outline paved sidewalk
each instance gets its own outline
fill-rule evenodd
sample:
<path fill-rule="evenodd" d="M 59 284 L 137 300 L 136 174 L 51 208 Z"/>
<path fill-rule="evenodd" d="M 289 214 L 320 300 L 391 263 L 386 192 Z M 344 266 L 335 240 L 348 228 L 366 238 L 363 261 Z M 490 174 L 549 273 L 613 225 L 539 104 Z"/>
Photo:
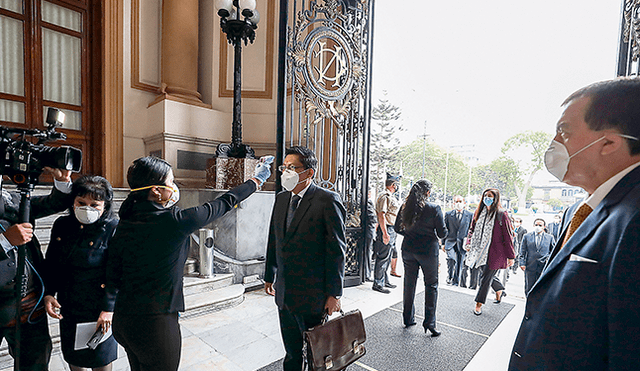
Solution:
<path fill-rule="evenodd" d="M 181 320 L 183 342 L 180 370 L 252 371 L 277 361 L 285 355 L 279 331 L 277 311 L 273 298 L 262 291 L 246 293 L 244 302 L 235 307 L 194 318 Z M 521 270 L 517 275 L 512 276 L 507 286 L 508 295 L 504 301 L 517 305 L 507 316 L 466 367 L 465 370 L 506 370 L 511 350 L 524 311 L 523 276 Z M 399 286 L 387 295 L 376 292 L 371 289 L 371 282 L 357 287 L 346 288 L 342 299 L 344 311 L 359 309 L 367 317 L 402 301 L 402 278 L 391 277 L 392 282 Z M 440 254 L 441 261 L 439 290 L 451 290 L 468 294 L 474 294 L 472 290 L 445 285 L 446 264 L 444 254 Z M 69 370 L 60 353 L 52 355 L 50 370 L 54 371 Z M 129 370 L 125 352 L 120 347 L 119 358 L 114 364 L 114 371 Z M 474 306 L 473 297 L 469 296 L 469 303 L 460 303 L 469 307 L 470 312 Z M 492 305 L 491 293 L 486 305 Z M 419 279 L 419 293 L 424 290 Z M 402 326 L 400 314 L 398 316 L 398 326 Z M 5 368 L 0 371 L 9 371 L 13 368 Z M 445 331 L 442 336 L 448 336 Z"/>

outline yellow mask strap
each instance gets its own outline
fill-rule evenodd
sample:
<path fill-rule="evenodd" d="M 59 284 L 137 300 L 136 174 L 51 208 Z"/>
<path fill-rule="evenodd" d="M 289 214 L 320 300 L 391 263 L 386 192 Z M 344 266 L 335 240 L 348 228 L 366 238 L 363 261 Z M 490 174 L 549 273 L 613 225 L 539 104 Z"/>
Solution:
<path fill-rule="evenodd" d="M 131 192 L 133 192 L 148 189 L 155 187 L 159 187 L 167 189 L 174 191 L 175 191 L 175 189 L 171 187 L 162 185 L 150 185 L 152 186 L 147 186 L 135 189 L 132 189 Z"/>

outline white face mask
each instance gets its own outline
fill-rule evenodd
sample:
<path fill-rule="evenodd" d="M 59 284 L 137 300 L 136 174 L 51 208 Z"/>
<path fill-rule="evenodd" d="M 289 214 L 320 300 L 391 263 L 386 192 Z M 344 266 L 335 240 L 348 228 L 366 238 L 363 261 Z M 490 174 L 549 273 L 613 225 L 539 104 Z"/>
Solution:
<path fill-rule="evenodd" d="M 304 180 L 300 181 L 298 173 L 292 170 L 288 169 L 282 173 L 281 178 L 282 185 L 284 189 L 291 192 L 298 184 L 304 181 Z"/>
<path fill-rule="evenodd" d="M 553 139 L 545 153 L 544 162 L 547 170 L 559 180 L 563 181 L 567 171 L 570 159 L 574 157 L 591 146 L 605 138 L 605 135 L 589 144 L 570 156 L 565 145 Z"/>
<path fill-rule="evenodd" d="M 99 219 L 101 215 L 101 211 L 95 208 L 88 206 L 74 206 L 74 212 L 75 216 L 78 221 L 83 224 L 90 224 L 95 223 Z"/>
<path fill-rule="evenodd" d="M 464 203 L 460 202 L 456 202 L 455 205 L 456 210 L 460 211 L 461 210 L 464 208 Z"/>
<path fill-rule="evenodd" d="M 171 197 L 167 203 L 164 207 L 167 208 L 169 208 L 176 204 L 179 200 L 180 198 L 180 194 L 179 189 L 174 183 L 173 186 L 172 190 L 173 192 Z"/>
<path fill-rule="evenodd" d="M 535 226 L 535 233 L 541 233 L 543 231 L 543 227 L 541 226 Z"/>
<path fill-rule="evenodd" d="M 554 140 L 550 143 L 549 147 L 545 153 L 544 159 L 547 170 L 553 175 L 561 181 L 563 181 L 567 171 L 570 159 L 574 157 L 586 149 L 598 142 L 606 138 L 605 135 L 589 144 L 570 156 L 564 144 Z M 634 140 L 638 140 L 638 138 L 623 134 L 614 134 L 624 138 Z"/>

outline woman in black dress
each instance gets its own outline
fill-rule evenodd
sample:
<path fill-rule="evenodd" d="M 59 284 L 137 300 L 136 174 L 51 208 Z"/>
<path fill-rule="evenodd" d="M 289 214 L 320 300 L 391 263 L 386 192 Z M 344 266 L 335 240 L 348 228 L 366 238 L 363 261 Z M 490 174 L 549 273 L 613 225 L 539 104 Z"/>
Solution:
<path fill-rule="evenodd" d="M 423 324 L 425 332 L 430 331 L 432 336 L 440 336 L 440 332 L 436 330 L 436 311 L 438 280 L 438 265 L 439 239 L 444 238 L 447 231 L 445 227 L 443 214 L 440 207 L 432 203 L 427 202 L 432 186 L 428 180 L 419 180 L 412 187 L 406 201 L 399 210 L 394 229 L 404 237 L 402 244 L 402 257 L 405 270 L 403 300 L 403 321 L 406 328 L 415 325 L 415 309 L 414 305 L 415 293 L 419 268 L 423 272 L 425 288 L 425 314 Z"/>
<path fill-rule="evenodd" d="M 106 274 L 106 259 L 109 243 L 118 222 L 112 211 L 113 190 L 106 178 L 95 176 L 85 176 L 76 180 L 72 186 L 72 194 L 74 202 L 69 215 L 58 218 L 52 227 L 50 243 L 46 253 L 45 306 L 48 314 L 52 317 L 60 319 L 60 328 L 63 357 L 73 371 L 77 371 L 91 368 L 95 371 L 111 371 L 111 364 L 117 357 L 117 343 L 112 335 L 93 350 L 87 348 L 75 350 L 76 328 L 79 323 L 97 322 L 96 330 L 101 329 L 105 334 L 111 325 L 115 298 L 105 292 Z"/>
<path fill-rule="evenodd" d="M 112 242 L 107 271 L 107 290 L 117 293 L 114 317 L 114 335 L 119 343 L 125 348 L 132 371 L 172 371 L 178 369 L 181 349 L 181 336 L 177 313 L 185 310 L 183 294 L 183 271 L 189 248 L 188 238 L 191 233 L 207 225 L 224 214 L 253 193 L 270 175 L 269 165 L 273 157 L 257 166 L 253 178 L 217 198 L 202 205 L 183 210 L 175 205 L 179 198 L 179 193 L 170 164 L 161 159 L 149 156 L 137 159 L 129 168 L 126 178 L 132 191 L 119 209 L 120 223 Z"/>

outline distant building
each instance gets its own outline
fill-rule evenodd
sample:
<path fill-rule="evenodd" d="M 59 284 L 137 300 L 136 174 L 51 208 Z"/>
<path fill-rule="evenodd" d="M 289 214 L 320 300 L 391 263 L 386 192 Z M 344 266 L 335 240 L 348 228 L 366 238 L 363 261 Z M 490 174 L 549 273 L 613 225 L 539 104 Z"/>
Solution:
<path fill-rule="evenodd" d="M 576 202 L 587 198 L 588 195 L 582 188 L 571 186 L 556 180 L 551 180 L 532 185 L 533 193 L 530 202 L 527 202 L 527 207 L 534 205 L 544 205 L 543 211 L 552 211 L 551 207 L 547 205 L 548 201 L 552 199 L 557 199 L 561 201 L 564 207 L 568 206 Z"/>

